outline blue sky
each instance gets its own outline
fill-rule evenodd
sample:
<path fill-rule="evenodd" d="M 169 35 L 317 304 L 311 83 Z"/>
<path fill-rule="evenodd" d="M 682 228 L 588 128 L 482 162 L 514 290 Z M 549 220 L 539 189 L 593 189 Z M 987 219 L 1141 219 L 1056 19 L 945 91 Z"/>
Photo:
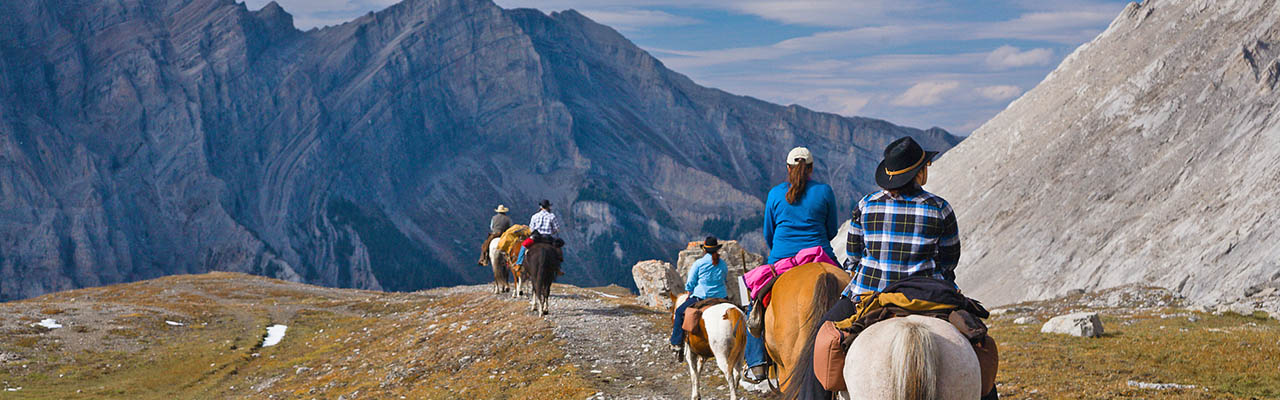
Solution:
<path fill-rule="evenodd" d="M 687 75 L 700 84 L 781 104 L 796 104 L 820 111 L 885 119 L 898 124 L 922 128 L 937 126 L 965 136 L 1006 107 L 1008 103 L 1036 85 L 1069 53 L 1104 30 L 1129 1 L 1099 0 L 1068 0 L 930 1 L 908 0 L 495 0 L 500 6 L 537 8 L 546 12 L 574 9 L 617 30 L 664 62 L 669 68 Z M 397 0 L 277 0 L 295 19 L 295 24 L 302 29 L 340 23 L 393 4 Z M 250 9 L 262 8 L 269 0 L 247 0 Z"/>

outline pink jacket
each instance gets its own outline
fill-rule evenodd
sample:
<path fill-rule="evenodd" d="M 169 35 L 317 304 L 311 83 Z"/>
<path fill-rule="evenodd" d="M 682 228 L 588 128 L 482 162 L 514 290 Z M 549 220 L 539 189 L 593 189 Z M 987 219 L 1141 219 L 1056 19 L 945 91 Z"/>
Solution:
<path fill-rule="evenodd" d="M 833 265 L 838 265 L 835 261 L 831 260 L 820 246 L 816 246 L 799 251 L 794 257 L 780 260 L 771 265 L 766 264 L 751 270 L 746 273 L 743 278 L 750 294 L 751 298 L 755 299 L 757 290 L 763 286 L 772 278 L 780 275 L 797 266 L 815 262 L 821 262 Z"/>

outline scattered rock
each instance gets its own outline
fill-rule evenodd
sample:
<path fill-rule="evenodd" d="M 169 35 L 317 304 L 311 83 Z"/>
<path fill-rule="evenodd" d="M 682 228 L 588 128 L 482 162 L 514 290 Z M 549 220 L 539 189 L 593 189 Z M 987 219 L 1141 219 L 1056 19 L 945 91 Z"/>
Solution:
<path fill-rule="evenodd" d="M 1013 322 L 1019 325 L 1034 324 L 1040 322 L 1037 318 L 1029 316 L 1025 316 L 1017 318 Z"/>
<path fill-rule="evenodd" d="M 1252 316 L 1256 310 L 1252 305 L 1242 303 L 1232 303 L 1220 305 L 1216 308 L 1216 313 L 1220 314 L 1225 313 L 1233 313 L 1245 316 Z"/>
<path fill-rule="evenodd" d="M 1055 317 L 1051 319 L 1042 326 L 1041 331 L 1043 333 L 1065 334 L 1080 337 L 1100 337 L 1104 332 L 1103 327 L 1097 313 L 1088 312 L 1063 315 Z"/>
<path fill-rule="evenodd" d="M 1169 383 L 1152 383 L 1129 380 L 1127 382 L 1128 386 L 1143 389 L 1163 390 L 1174 389 L 1193 389 L 1198 387 L 1195 385 L 1188 385 Z"/>
<path fill-rule="evenodd" d="M 672 307 L 671 301 L 667 294 L 683 292 L 683 281 L 670 263 L 657 260 L 647 260 L 635 264 L 632 269 L 633 277 L 639 293 L 640 302 L 650 307 L 656 307 L 665 309 Z"/>

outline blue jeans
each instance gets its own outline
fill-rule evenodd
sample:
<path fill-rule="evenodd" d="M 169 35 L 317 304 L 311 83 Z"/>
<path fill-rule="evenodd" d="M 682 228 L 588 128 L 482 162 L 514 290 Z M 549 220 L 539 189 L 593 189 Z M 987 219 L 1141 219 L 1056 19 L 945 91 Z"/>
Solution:
<path fill-rule="evenodd" d="M 745 361 L 748 368 L 759 366 L 767 364 L 765 359 L 766 353 L 764 340 L 753 335 L 748 331 L 746 340 L 745 357 Z M 750 315 L 754 304 L 749 304 L 747 310 L 747 315 Z"/>
<path fill-rule="evenodd" d="M 685 332 L 682 328 L 685 310 L 690 306 L 700 300 L 700 298 L 693 296 L 689 296 L 686 300 L 676 308 L 674 316 L 672 331 L 670 339 L 670 344 L 674 346 L 679 346 L 683 344 L 684 340 Z"/>
<path fill-rule="evenodd" d="M 519 265 L 523 266 L 523 262 L 524 258 L 527 248 L 526 248 L 522 246 L 519 251 L 517 261 L 516 259 L 516 264 Z"/>

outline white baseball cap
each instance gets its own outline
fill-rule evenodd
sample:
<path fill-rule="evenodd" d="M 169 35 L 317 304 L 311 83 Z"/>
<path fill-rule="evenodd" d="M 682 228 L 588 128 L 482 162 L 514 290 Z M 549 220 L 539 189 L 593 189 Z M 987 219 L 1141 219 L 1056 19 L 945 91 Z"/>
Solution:
<path fill-rule="evenodd" d="M 813 164 L 813 158 L 810 150 L 805 147 L 796 147 L 790 151 L 787 157 L 787 165 L 797 165 L 801 159 L 807 164 Z"/>

